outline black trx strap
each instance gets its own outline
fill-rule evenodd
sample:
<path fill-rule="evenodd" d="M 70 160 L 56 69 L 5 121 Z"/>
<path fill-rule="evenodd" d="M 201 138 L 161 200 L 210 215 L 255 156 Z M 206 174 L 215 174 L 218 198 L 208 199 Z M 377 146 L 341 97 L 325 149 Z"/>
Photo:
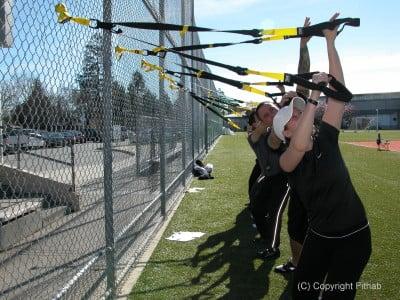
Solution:
<path fill-rule="evenodd" d="M 265 92 L 255 88 L 251 87 L 252 83 L 243 82 L 223 77 L 204 71 L 199 70 L 195 68 L 190 67 L 178 64 L 184 68 L 192 71 L 197 73 L 178 72 L 167 70 L 166 69 L 166 73 L 171 74 L 173 73 L 188 76 L 207 79 L 211 80 L 215 80 L 235 87 L 239 89 L 245 90 L 251 92 L 265 96 L 273 99 L 273 98 L 277 96 L 281 96 L 285 93 L 271 93 Z M 265 82 L 264 85 L 269 85 L 269 82 Z M 272 82 L 273 85 L 280 84 L 278 83 Z"/>
<path fill-rule="evenodd" d="M 261 37 L 262 35 L 259 29 L 243 30 L 220 30 L 202 27 L 186 25 L 182 25 L 165 23 L 143 22 L 103 22 L 99 20 L 95 19 L 89 19 L 93 22 L 90 27 L 97 29 L 113 30 L 116 32 L 122 33 L 121 29 L 114 30 L 114 26 L 122 26 L 131 28 L 153 30 L 179 31 L 183 34 L 187 32 L 217 32 L 238 34 L 242 35 L 246 35 L 256 37 Z"/>
<path fill-rule="evenodd" d="M 121 26 L 140 29 L 155 30 L 163 30 L 180 31 L 182 36 L 187 32 L 216 32 L 231 33 L 251 36 L 257 39 L 234 43 L 223 43 L 195 45 L 171 48 L 180 51 L 203 49 L 215 47 L 221 47 L 249 43 L 258 44 L 265 41 L 280 40 L 290 38 L 313 36 L 323 36 L 322 30 L 327 29 L 332 29 L 341 24 L 343 24 L 342 28 L 339 32 L 343 30 L 344 26 L 359 26 L 361 20 L 357 18 L 345 18 L 321 23 L 307 27 L 295 27 L 287 28 L 265 29 L 235 30 L 220 30 L 209 28 L 186 25 L 171 24 L 165 23 L 139 22 L 103 22 L 97 19 L 77 17 L 70 15 L 65 4 L 59 3 L 55 6 L 55 10 L 58 16 L 58 23 L 74 22 L 81 25 L 96 29 L 110 30 L 114 33 L 122 33 L 122 29 L 114 29 L 115 26 Z"/>
<path fill-rule="evenodd" d="M 226 111 L 230 113 L 231 113 L 235 112 L 231 109 L 225 107 L 221 105 L 214 103 L 213 102 L 208 100 L 203 97 L 201 97 L 197 95 L 193 92 L 189 91 L 190 95 L 197 99 L 209 104 L 213 106 Z"/>
<path fill-rule="evenodd" d="M 330 88 L 325 85 L 320 84 L 316 84 L 309 81 L 316 72 L 311 73 L 297 74 L 298 75 L 289 74 L 285 74 L 285 79 L 283 84 L 287 85 L 291 85 L 296 84 L 311 90 L 319 90 L 325 94 L 326 96 L 334 98 L 340 101 L 346 102 L 350 102 L 353 96 L 351 92 L 341 83 L 337 81 L 335 77 L 329 74 L 328 75 L 330 79 L 329 83 L 335 90 Z M 277 82 L 274 84 L 282 84 L 282 82 Z"/>
<path fill-rule="evenodd" d="M 314 36 L 324 36 L 322 31 L 325 29 L 333 30 L 336 26 L 343 25 L 339 33 L 347 26 L 360 27 L 360 18 L 341 18 L 330 21 L 320 23 L 306 27 L 302 27 L 282 29 L 261 29 L 239 30 L 220 30 L 209 28 L 195 26 L 164 23 L 144 22 L 105 22 L 95 19 L 90 19 L 90 27 L 96 29 L 101 29 L 112 30 L 117 33 L 122 33 L 121 29 L 114 30 L 114 26 L 121 26 L 138 29 L 155 30 L 180 31 L 183 35 L 187 32 L 214 32 L 231 33 L 256 37 L 261 37 L 264 35 L 283 35 L 287 38 L 292 38 Z"/>
<path fill-rule="evenodd" d="M 181 51 L 198 50 L 210 48 L 224 47 L 242 44 L 259 44 L 263 42 L 263 38 L 258 38 L 256 39 L 248 40 L 240 42 L 228 43 L 224 43 L 204 44 L 192 45 L 175 47 L 167 48 L 174 51 Z"/>
<path fill-rule="evenodd" d="M 319 90 L 325 94 L 326 96 L 334 98 L 340 101 L 347 102 L 351 101 L 352 97 L 352 93 L 341 83 L 337 81 L 335 77 L 329 74 L 330 80 L 330 84 L 336 91 L 324 85 L 319 85 L 309 81 L 316 72 L 309 72 L 311 73 L 295 74 L 297 75 L 285 73 L 284 81 L 272 82 L 266 82 L 262 84 L 267 85 L 284 85 L 291 86 L 295 84 L 302 86 L 311 90 Z M 188 73 L 184 73 L 184 75 L 188 75 L 193 77 L 197 77 L 209 79 L 218 81 L 234 86 L 238 88 L 250 91 L 252 83 L 247 83 L 230 79 L 225 78 L 217 75 L 202 71 L 196 69 L 191 67 L 185 66 L 181 66 L 192 71 L 197 73 L 196 74 Z M 275 96 L 280 96 L 284 93 L 278 93 L 272 94 L 265 92 L 265 96 L 273 99 L 274 101 Z"/>

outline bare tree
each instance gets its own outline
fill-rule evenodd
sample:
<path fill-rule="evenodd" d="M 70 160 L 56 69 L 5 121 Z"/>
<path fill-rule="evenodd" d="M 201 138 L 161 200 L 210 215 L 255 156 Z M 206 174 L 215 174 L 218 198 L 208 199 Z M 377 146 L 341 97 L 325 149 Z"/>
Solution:
<path fill-rule="evenodd" d="M 0 82 L 0 99 L 2 114 L 3 118 L 7 119 L 14 108 L 18 105 L 24 102 L 27 97 L 29 96 L 34 79 L 30 78 L 23 77 L 17 78 L 12 80 Z"/>

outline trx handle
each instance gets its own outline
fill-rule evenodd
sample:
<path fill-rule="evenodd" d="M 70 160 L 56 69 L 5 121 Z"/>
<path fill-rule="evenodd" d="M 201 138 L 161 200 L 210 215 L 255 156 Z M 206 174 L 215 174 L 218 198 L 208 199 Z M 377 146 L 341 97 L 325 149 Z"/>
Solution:
<path fill-rule="evenodd" d="M 323 31 L 323 30 L 328 29 L 332 30 L 336 27 L 342 24 L 343 24 L 343 26 L 338 32 L 338 34 L 343 30 L 345 25 L 349 26 L 358 27 L 360 26 L 360 18 L 339 18 L 341 19 L 336 19 L 332 21 L 324 22 L 313 25 L 306 27 L 302 27 L 299 31 L 299 36 L 301 37 L 318 36 L 324 36 Z"/>

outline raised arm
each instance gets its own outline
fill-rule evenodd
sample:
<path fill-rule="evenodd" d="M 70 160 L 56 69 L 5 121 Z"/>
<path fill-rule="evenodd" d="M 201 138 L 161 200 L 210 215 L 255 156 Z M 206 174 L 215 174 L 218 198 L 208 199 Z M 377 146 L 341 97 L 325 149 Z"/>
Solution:
<path fill-rule="evenodd" d="M 256 127 L 249 135 L 250 139 L 252 143 L 257 143 L 262 135 L 266 133 L 267 131 L 268 126 L 261 121 L 258 121 Z"/>
<path fill-rule="evenodd" d="M 337 27 L 333 30 L 324 30 L 323 32 L 325 36 L 327 45 L 328 56 L 329 62 L 329 73 L 332 75 L 340 82 L 344 85 L 344 77 L 340 59 L 335 46 L 335 41 L 337 34 Z M 343 115 L 344 111 L 344 102 L 337 100 L 333 98 L 327 98 L 327 107 L 323 116 L 322 120 L 340 130 Z M 330 20 L 334 20 L 340 15 L 336 12 Z"/>
<path fill-rule="evenodd" d="M 300 54 L 299 59 L 298 68 L 297 72 L 300 74 L 302 73 L 306 73 L 310 72 L 310 58 L 308 49 L 307 44 L 311 37 L 302 37 L 300 40 Z M 308 89 L 298 85 L 296 88 L 296 92 L 300 93 L 306 96 L 307 98 L 309 95 L 309 91 Z M 308 27 L 311 24 L 309 16 L 308 18 L 307 16 L 304 23 L 304 27 Z"/>
<path fill-rule="evenodd" d="M 311 137 L 313 129 L 314 119 L 317 106 L 311 102 L 308 101 L 306 105 L 305 109 L 301 116 L 298 120 L 291 138 L 289 146 L 285 152 L 281 155 L 280 160 L 280 165 L 282 169 L 286 172 L 291 172 L 295 169 L 302 159 L 305 153 L 306 152 L 311 149 L 312 143 Z M 313 75 L 313 83 L 327 82 L 328 78 L 327 74 L 323 73 L 320 73 Z M 317 90 L 313 90 L 310 97 L 315 103 L 318 101 L 321 92 Z M 286 126 L 294 126 L 288 124 L 291 122 L 296 122 L 291 119 Z"/>

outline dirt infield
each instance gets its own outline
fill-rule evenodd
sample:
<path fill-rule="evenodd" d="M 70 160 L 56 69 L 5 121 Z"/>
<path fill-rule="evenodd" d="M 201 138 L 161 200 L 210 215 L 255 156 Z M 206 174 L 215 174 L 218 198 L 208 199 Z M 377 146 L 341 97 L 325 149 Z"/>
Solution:
<path fill-rule="evenodd" d="M 367 142 L 346 142 L 346 143 L 358 146 L 359 146 L 378 149 L 377 148 L 377 146 L 376 142 L 373 142 L 369 141 Z M 389 147 L 389 151 L 393 151 L 400 152 L 400 141 L 396 141 L 390 141 Z M 384 141 L 381 145 L 381 149 L 384 149 Z"/>

